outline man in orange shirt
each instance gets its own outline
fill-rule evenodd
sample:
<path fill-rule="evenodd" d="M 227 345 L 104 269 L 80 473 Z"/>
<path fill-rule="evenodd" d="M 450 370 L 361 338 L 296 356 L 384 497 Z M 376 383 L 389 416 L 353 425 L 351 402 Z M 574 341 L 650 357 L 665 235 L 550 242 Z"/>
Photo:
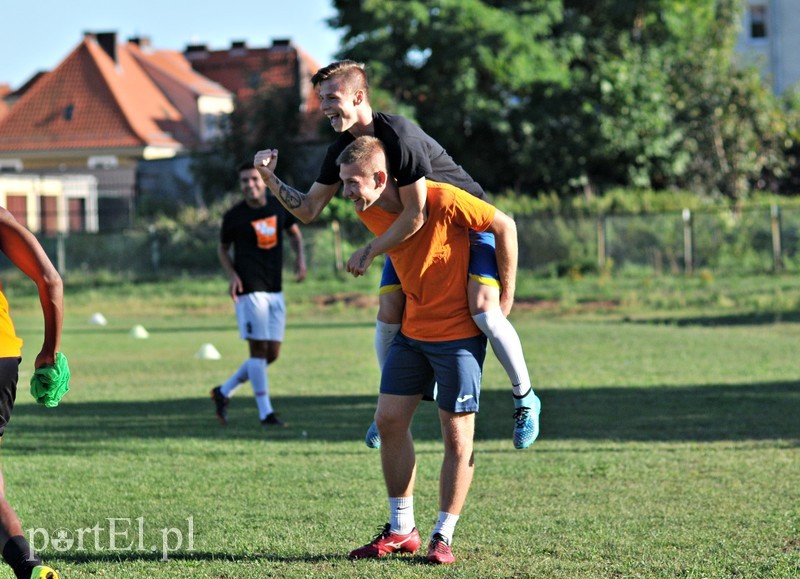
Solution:
<path fill-rule="evenodd" d="M 471 484 L 474 469 L 473 446 L 475 415 L 479 406 L 481 372 L 486 350 L 486 338 L 471 318 L 467 290 L 470 245 L 469 230 L 492 232 L 496 239 L 498 268 L 508 310 L 512 307 L 515 288 L 517 253 L 516 227 L 512 219 L 485 202 L 449 184 L 427 182 L 426 223 L 411 237 L 388 251 L 407 299 L 400 332 L 390 347 L 383 371 L 375 420 L 381 436 L 381 459 L 390 505 L 390 521 L 372 542 L 349 553 L 351 558 L 373 558 L 396 552 L 414 552 L 422 544 L 414 521 L 413 502 L 416 462 L 410 424 L 422 396 L 431 397 L 435 383 L 445 449 L 440 482 L 439 517 L 429 540 L 427 559 L 433 563 L 446 564 L 455 562 L 450 546 L 454 529 Z M 363 136 L 356 139 L 337 157 L 345 197 L 352 200 L 359 217 L 376 236 L 386 231 L 403 210 L 396 182 L 389 176 L 384 146 L 376 137 Z M 270 163 L 269 155 L 256 156 L 256 167 Z"/>

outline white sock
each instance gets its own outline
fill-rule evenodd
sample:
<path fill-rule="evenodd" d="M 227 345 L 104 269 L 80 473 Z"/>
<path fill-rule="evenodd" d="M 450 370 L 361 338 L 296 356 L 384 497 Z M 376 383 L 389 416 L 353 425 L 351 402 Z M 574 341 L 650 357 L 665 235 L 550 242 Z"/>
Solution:
<path fill-rule="evenodd" d="M 231 397 L 241 384 L 249 379 L 248 370 L 249 359 L 244 361 L 240 367 L 231 376 L 228 380 L 221 385 L 221 393 L 227 397 Z"/>
<path fill-rule="evenodd" d="M 389 497 L 390 515 L 390 531 L 400 535 L 407 535 L 414 529 L 415 525 L 413 506 L 413 496 L 411 497 Z"/>
<path fill-rule="evenodd" d="M 386 359 L 390 345 L 401 328 L 401 324 L 393 324 L 385 323 L 381 321 L 377 321 L 374 342 L 375 351 L 379 366 L 379 369 L 382 369 Z"/>
<path fill-rule="evenodd" d="M 431 537 L 437 533 L 443 536 L 447 541 L 448 545 L 452 545 L 452 542 L 455 526 L 460 516 L 441 511 L 439 513 L 437 522 L 433 531 Z"/>
<path fill-rule="evenodd" d="M 479 328 L 487 337 L 498 360 L 505 370 L 511 382 L 514 396 L 523 396 L 527 394 L 531 386 L 530 378 L 525 361 L 520 339 L 515 329 L 503 314 L 500 308 L 495 309 L 472 316 L 474 321 Z"/>
<path fill-rule="evenodd" d="M 260 420 L 264 420 L 273 410 L 269 396 L 267 374 L 267 363 L 265 359 L 261 358 L 250 358 L 248 361 L 248 373 L 255 397 L 256 403 L 258 407 Z"/>

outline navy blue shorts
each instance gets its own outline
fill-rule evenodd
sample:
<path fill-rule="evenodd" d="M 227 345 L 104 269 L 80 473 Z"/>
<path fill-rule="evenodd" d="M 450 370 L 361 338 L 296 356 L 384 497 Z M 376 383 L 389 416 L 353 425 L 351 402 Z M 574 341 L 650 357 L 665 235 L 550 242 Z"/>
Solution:
<path fill-rule="evenodd" d="M 496 248 L 494 234 L 470 230 L 470 257 L 468 275 L 483 285 L 500 288 L 499 274 L 496 259 Z M 385 294 L 401 289 L 401 284 L 390 258 L 387 254 L 386 256 L 380 285 L 379 294 Z"/>
<path fill-rule="evenodd" d="M 7 357 L 5 358 L 0 358 L 0 436 L 1 438 L 7 425 L 11 417 L 15 402 L 19 372 L 20 357 Z"/>
<path fill-rule="evenodd" d="M 469 338 L 440 342 L 424 342 L 409 338 L 400 331 L 391 344 L 383 367 L 380 390 L 381 394 L 404 395 L 419 395 L 431 399 L 434 395 L 434 385 L 437 385 L 436 402 L 442 410 L 459 413 L 478 411 L 482 370 L 486 352 L 487 340 L 483 334 Z"/>

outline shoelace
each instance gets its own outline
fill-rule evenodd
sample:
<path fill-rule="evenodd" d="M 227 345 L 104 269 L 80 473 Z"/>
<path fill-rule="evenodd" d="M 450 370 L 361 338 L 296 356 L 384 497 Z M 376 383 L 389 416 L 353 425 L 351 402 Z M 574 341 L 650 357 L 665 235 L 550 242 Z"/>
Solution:
<path fill-rule="evenodd" d="M 517 428 L 523 428 L 530 412 L 530 407 L 521 407 L 516 409 L 513 418 L 515 419 Z"/>
<path fill-rule="evenodd" d="M 380 531 L 373 539 L 373 543 L 389 536 L 390 532 L 390 523 L 386 523 L 383 527 L 378 527 Z"/>
<path fill-rule="evenodd" d="M 446 552 L 446 550 L 449 545 L 446 539 L 438 533 L 433 536 L 431 541 L 433 549 L 438 552 Z"/>

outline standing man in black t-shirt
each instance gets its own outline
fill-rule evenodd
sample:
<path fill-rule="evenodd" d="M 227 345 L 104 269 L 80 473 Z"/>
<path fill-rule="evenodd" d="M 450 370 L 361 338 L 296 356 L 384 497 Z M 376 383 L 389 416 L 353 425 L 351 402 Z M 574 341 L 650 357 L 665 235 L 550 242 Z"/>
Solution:
<path fill-rule="evenodd" d="M 227 424 L 227 407 L 230 397 L 240 384 L 249 380 L 253 389 L 261 421 L 264 426 L 287 426 L 273 410 L 268 389 L 267 366 L 278 358 L 285 328 L 286 317 L 284 296 L 282 292 L 283 232 L 287 230 L 296 258 L 295 269 L 297 282 L 305 279 L 306 269 L 302 235 L 294 217 L 272 196 L 268 194 L 266 186 L 251 162 L 239 165 L 239 184 L 245 199 L 223 214 L 218 255 L 220 262 L 230 279 L 230 294 L 233 299 L 241 338 L 248 341 L 249 356 L 227 381 L 211 390 L 217 417 L 221 424 Z"/>

